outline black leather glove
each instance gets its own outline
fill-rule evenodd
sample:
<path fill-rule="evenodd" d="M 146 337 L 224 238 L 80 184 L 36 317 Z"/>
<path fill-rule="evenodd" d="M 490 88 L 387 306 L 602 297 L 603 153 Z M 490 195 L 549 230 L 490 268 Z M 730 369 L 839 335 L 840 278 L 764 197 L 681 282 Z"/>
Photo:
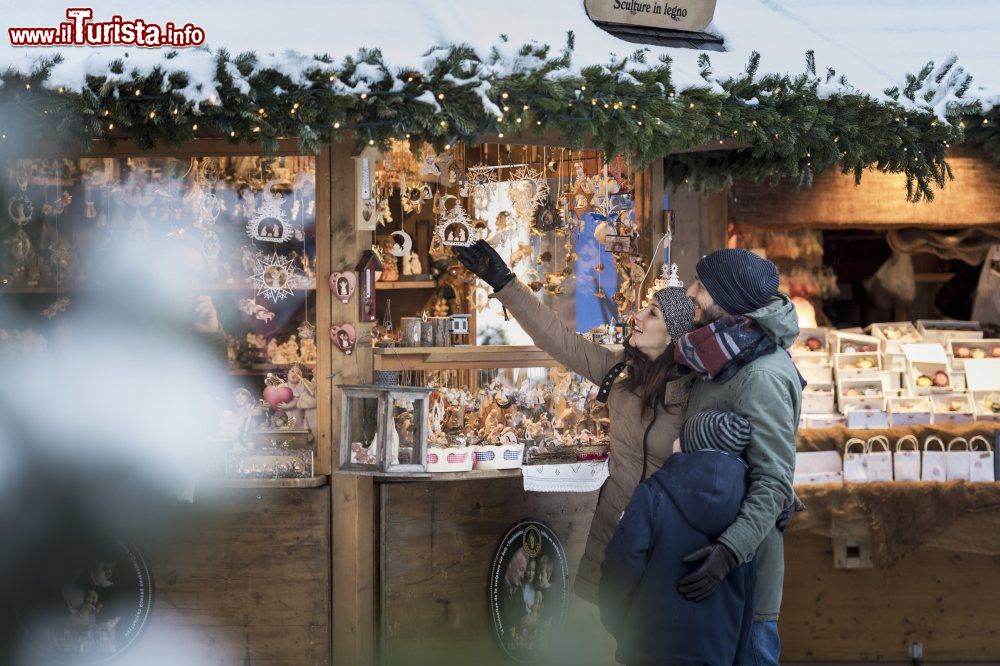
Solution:
<path fill-rule="evenodd" d="M 494 291 L 498 291 L 514 279 L 514 275 L 495 249 L 483 240 L 477 240 L 474 244 L 468 247 L 460 246 L 456 248 L 457 254 L 460 261 L 466 268 L 492 287 Z"/>
<path fill-rule="evenodd" d="M 738 561 L 735 555 L 722 543 L 716 542 L 700 549 L 686 556 L 682 561 L 689 563 L 704 560 L 700 567 L 678 581 L 678 590 L 689 601 L 699 602 L 708 598 L 717 588 L 722 581 L 731 570 L 737 567 Z"/>
<path fill-rule="evenodd" d="M 801 501 L 797 495 L 793 495 L 793 500 L 788 507 L 786 507 L 778 517 L 776 521 L 776 526 L 779 531 L 780 532 L 784 533 L 791 521 L 795 513 L 806 510 L 806 506 Z"/>

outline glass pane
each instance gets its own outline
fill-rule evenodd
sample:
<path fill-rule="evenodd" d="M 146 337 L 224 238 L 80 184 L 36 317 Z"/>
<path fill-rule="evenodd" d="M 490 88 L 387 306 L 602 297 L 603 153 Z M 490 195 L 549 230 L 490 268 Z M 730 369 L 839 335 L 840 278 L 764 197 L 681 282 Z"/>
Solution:
<path fill-rule="evenodd" d="M 251 430 L 270 427 L 305 430 L 309 442 L 316 441 L 316 389 L 312 376 L 317 360 L 315 333 L 315 160 L 311 157 L 125 157 L 11 160 L 3 164 L 0 192 L 0 292 L 1 326 L 0 353 L 17 353 L 25 347 L 71 352 L 93 336 L 121 359 L 132 349 L 151 363 L 133 394 L 151 394 L 169 386 L 164 376 L 203 353 L 215 376 L 208 380 L 189 377 L 188 393 L 199 395 L 191 407 L 178 408 L 197 425 L 203 440 L 216 441 L 218 450 L 256 448 Z M 189 338 L 190 344 L 172 358 L 165 348 Z M 278 381 L 265 389 L 264 377 L 271 372 Z M 119 422 L 130 414 L 112 414 Z"/>
<path fill-rule="evenodd" d="M 374 465 L 378 463 L 378 399 L 351 397 L 347 415 L 350 425 L 350 434 L 348 440 L 350 444 L 350 456 L 349 460 L 351 464 Z"/>
<path fill-rule="evenodd" d="M 424 464 L 419 447 L 424 425 L 419 417 L 418 401 L 395 398 L 393 402 L 393 415 L 396 434 L 392 441 L 396 448 L 391 459 L 394 464 L 410 464 L 419 465 Z"/>

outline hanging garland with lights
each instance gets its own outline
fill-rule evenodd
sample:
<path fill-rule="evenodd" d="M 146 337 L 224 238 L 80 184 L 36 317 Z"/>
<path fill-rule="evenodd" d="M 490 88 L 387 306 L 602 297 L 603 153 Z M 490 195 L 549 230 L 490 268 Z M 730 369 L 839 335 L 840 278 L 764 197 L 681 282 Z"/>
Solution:
<path fill-rule="evenodd" d="M 961 98 L 969 82 L 953 75 L 953 61 L 932 72 L 929 66 L 903 90 L 890 91 L 886 100 L 855 92 L 831 70 L 824 76 L 817 75 L 811 52 L 801 75 L 758 74 L 759 55 L 754 52 L 743 75 L 723 80 L 713 79 L 708 55 L 700 59 L 705 86 L 675 90 L 668 57 L 648 64 L 642 51 L 608 65 L 571 70 L 572 33 L 558 55 L 546 46 L 525 45 L 513 59 L 497 47 L 485 61 L 467 46 L 434 49 L 419 69 L 391 70 L 377 50 L 365 50 L 337 65 L 328 57 L 311 59 L 297 77 L 260 64 L 255 54 L 216 53 L 215 95 L 205 101 L 192 101 L 184 93 L 191 81 L 183 72 L 129 70 L 118 60 L 104 76 L 89 76 L 81 90 L 53 89 L 45 84 L 58 59 L 41 63 L 30 74 L 9 70 L 0 75 L 0 151 L 17 151 L 53 136 L 85 148 L 127 137 L 143 150 L 158 144 L 177 145 L 197 137 L 222 136 L 234 143 L 259 143 L 265 153 L 275 151 L 279 137 L 297 137 L 303 151 L 317 153 L 330 139 L 352 138 L 360 144 L 384 145 L 394 137 L 430 142 L 437 148 L 489 138 L 555 131 L 567 146 L 577 148 L 586 143 L 614 154 L 630 155 L 638 167 L 668 154 L 667 181 L 709 191 L 724 186 L 736 178 L 809 181 L 814 172 L 836 167 L 859 178 L 867 169 L 906 174 L 909 199 L 929 199 L 951 174 L 944 158 L 950 142 L 962 140 L 959 124 L 939 121 L 926 98 L 928 88 L 950 92 L 949 119 L 977 114 L 979 105 Z M 679 152 L 717 142 L 729 149 L 694 153 Z"/>

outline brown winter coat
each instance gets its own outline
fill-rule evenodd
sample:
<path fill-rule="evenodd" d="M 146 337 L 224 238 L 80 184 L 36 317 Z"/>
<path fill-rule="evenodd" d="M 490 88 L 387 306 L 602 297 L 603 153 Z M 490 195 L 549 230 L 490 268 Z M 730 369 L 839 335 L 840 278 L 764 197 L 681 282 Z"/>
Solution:
<path fill-rule="evenodd" d="M 641 478 L 643 467 L 643 439 L 646 428 L 653 420 L 653 410 L 643 410 L 640 398 L 626 389 L 620 378 L 612 389 L 608 401 L 610 416 L 610 476 L 601 489 L 584 554 L 580 564 L 575 584 L 576 594 L 593 603 L 597 603 L 597 588 L 606 545 L 613 534 L 619 519 Z M 552 310 L 543 305 L 523 283 L 515 279 L 495 294 L 538 346 L 569 369 L 599 385 L 612 367 L 624 359 L 624 352 L 615 352 L 587 340 L 567 327 Z M 670 455 L 673 442 L 680 434 L 692 376 L 668 383 L 664 405 L 658 406 L 655 423 L 649 433 L 648 443 L 647 478 L 658 470 Z"/>

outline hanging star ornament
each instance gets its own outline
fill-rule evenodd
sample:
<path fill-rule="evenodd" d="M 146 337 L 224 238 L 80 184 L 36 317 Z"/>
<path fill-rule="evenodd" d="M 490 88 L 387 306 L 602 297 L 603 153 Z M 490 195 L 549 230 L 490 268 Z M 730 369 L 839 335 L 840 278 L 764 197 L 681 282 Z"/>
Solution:
<path fill-rule="evenodd" d="M 250 278 L 257 296 L 261 296 L 276 303 L 293 293 L 292 287 L 300 278 L 294 267 L 294 261 L 291 257 L 280 255 L 275 252 L 269 255 L 260 253 L 253 259 L 253 272 Z"/>
<path fill-rule="evenodd" d="M 495 197 L 498 191 L 498 181 L 496 169 L 494 167 L 483 165 L 472 166 L 467 170 L 468 186 L 477 202 L 485 202 L 490 200 Z"/>

